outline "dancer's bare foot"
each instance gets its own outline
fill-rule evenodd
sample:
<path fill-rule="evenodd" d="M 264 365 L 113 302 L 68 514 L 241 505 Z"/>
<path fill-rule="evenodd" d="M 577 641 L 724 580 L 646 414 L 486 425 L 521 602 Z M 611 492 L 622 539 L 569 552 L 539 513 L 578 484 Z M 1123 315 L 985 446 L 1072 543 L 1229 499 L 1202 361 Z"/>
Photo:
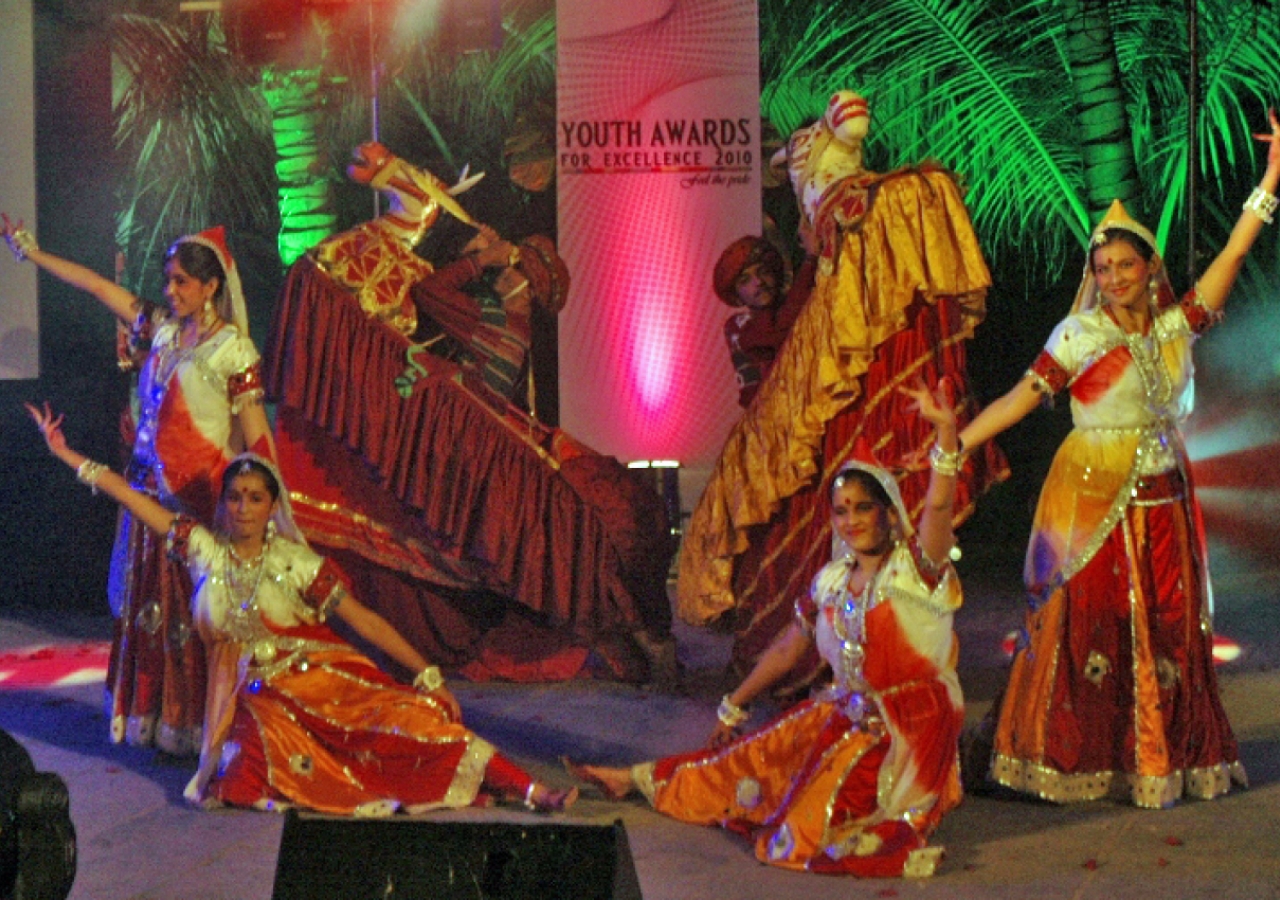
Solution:
<path fill-rule="evenodd" d="M 569 773 L 576 778 L 594 786 L 610 800 L 621 800 L 627 797 L 635 788 L 629 769 L 588 765 L 575 763 L 567 757 L 562 757 L 561 761 Z"/>
<path fill-rule="evenodd" d="M 576 786 L 566 789 L 553 789 L 539 782 L 534 782 L 531 786 L 525 801 L 526 805 L 533 811 L 545 813 L 563 812 L 572 806 L 578 798 L 579 790 Z"/>

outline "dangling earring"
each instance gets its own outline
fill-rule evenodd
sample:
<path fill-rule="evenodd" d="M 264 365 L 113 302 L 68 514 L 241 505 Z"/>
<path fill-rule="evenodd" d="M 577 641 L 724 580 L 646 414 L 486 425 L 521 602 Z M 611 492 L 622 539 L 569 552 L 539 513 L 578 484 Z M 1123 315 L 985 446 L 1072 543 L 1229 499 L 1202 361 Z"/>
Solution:
<path fill-rule="evenodd" d="M 218 313 L 212 297 L 207 298 L 202 309 L 200 321 L 201 327 L 207 330 L 215 325 L 218 319 Z"/>
<path fill-rule="evenodd" d="M 1149 285 L 1151 306 L 1154 308 L 1158 307 L 1158 301 L 1159 289 L 1157 280 L 1154 275 L 1150 278 Z"/>
<path fill-rule="evenodd" d="M 278 534 L 278 527 L 276 521 L 273 519 L 269 519 L 266 528 L 265 540 L 268 542 L 272 541 Z"/>

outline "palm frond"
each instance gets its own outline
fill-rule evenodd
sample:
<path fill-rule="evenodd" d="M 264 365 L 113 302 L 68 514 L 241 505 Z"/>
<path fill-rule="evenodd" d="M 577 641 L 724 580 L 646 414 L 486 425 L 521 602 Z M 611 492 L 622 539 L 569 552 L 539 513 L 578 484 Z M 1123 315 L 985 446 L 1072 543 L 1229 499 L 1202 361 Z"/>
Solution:
<path fill-rule="evenodd" d="M 894 166 L 933 157 L 962 172 L 969 186 L 968 203 L 989 248 L 1038 249 L 1052 253 L 1088 234 L 1088 217 L 1081 199 L 1079 161 L 1070 126 L 1061 114 L 1073 101 L 1059 50 L 1051 38 L 1054 10 L 1047 4 L 968 3 L 961 0 L 884 0 L 875 4 L 826 6 L 801 35 L 809 44 L 761 70 L 798 80 L 802 86 L 765 84 L 765 113 L 785 132 L 797 97 L 810 97 L 809 117 L 817 114 L 832 90 L 853 87 L 869 97 L 874 122 L 868 142 L 868 158 Z M 1020 35 L 1017 53 L 1009 53 L 1009 29 Z M 765 15 L 777 15 L 770 4 Z"/>
<path fill-rule="evenodd" d="M 1280 57 L 1280 20 L 1250 4 L 1200 3 L 1198 27 L 1201 54 L 1195 145 L 1198 159 L 1197 182 L 1213 191 L 1197 190 L 1196 206 L 1217 205 L 1217 196 L 1241 180 L 1250 180 L 1257 167 L 1251 152 L 1252 133 L 1263 119 L 1268 99 L 1280 96 L 1280 68 L 1273 62 Z M 1189 50 L 1186 19 L 1161 15 L 1159 2 L 1121 4 L 1115 21 L 1122 73 L 1130 93 L 1136 156 L 1145 188 L 1146 207 L 1156 213 L 1156 239 L 1166 247 L 1185 230 L 1189 154 L 1188 93 Z M 1210 230 L 1220 230 L 1220 217 L 1207 209 Z"/>
<path fill-rule="evenodd" d="M 268 111 L 254 89 L 254 74 L 203 31 L 133 14 L 113 18 L 110 39 L 119 74 L 115 105 L 117 121 L 115 147 L 121 178 L 117 241 L 126 258 L 125 283 L 138 293 L 153 294 L 158 283 L 157 252 L 170 239 L 220 222 L 231 229 L 271 230 L 275 221 L 273 159 Z"/>

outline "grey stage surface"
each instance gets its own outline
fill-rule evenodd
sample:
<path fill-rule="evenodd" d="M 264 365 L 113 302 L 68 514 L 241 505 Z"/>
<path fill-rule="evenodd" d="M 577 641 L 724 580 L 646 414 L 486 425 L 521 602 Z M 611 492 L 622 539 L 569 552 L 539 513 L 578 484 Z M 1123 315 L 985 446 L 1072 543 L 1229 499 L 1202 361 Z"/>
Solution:
<path fill-rule="evenodd" d="M 1107 802 L 1065 808 L 999 796 L 972 796 L 945 821 L 936 839 L 948 852 L 938 875 L 927 881 L 864 881 L 783 872 L 757 864 L 746 841 L 724 832 L 674 823 L 638 803 L 612 804 L 588 793 L 560 822 L 603 825 L 622 818 L 645 900 L 723 900 L 804 896 L 808 900 L 867 897 L 1008 898 L 1107 900 L 1203 898 L 1280 898 L 1280 613 L 1271 590 L 1275 574 L 1218 575 L 1218 627 L 1245 645 L 1245 657 L 1221 670 L 1225 703 L 1237 732 L 1252 787 L 1211 803 L 1187 802 L 1167 811 L 1143 811 Z M 79 870 L 71 897 L 83 900 L 264 900 L 271 896 L 283 818 L 266 812 L 191 809 L 180 797 L 192 764 L 108 743 L 97 683 L 46 691 L 0 690 L 0 725 L 30 749 L 39 769 L 58 772 L 69 782 L 79 842 Z M 565 784 L 557 757 L 626 763 L 695 747 L 707 735 L 723 684 L 727 642 L 718 635 L 683 627 L 677 632 L 685 675 L 683 689 L 664 692 L 590 681 L 548 685 L 454 685 L 469 724 L 548 780 Z M 1020 619 L 1016 573 L 966 574 L 967 604 L 957 620 L 964 648 L 961 670 L 971 717 L 984 712 L 1001 677 L 1000 637 Z M 0 614 L 0 652 L 51 642 L 106 638 L 106 618 L 12 612 Z M 435 813 L 433 821 L 549 822 L 517 808 Z"/>

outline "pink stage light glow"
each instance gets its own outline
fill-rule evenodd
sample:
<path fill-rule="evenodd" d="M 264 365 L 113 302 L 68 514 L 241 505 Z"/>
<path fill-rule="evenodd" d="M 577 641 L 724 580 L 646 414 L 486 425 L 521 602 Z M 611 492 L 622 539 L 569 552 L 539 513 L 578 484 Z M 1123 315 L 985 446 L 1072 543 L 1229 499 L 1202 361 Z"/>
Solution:
<path fill-rule="evenodd" d="M 636 386 L 639 401 L 646 414 L 663 413 L 672 402 L 676 348 L 680 341 L 680 333 L 677 325 L 664 315 L 653 298 L 649 297 L 638 301 L 636 336 L 630 367 L 630 379 Z"/>
<path fill-rule="evenodd" d="M 602 17 L 591 0 L 558 2 L 557 173 L 559 246 L 573 276 L 568 304 L 559 319 L 561 426 L 596 449 L 624 460 L 675 459 L 684 467 L 711 466 L 738 415 L 735 378 L 722 331 L 729 309 L 715 297 L 710 284 L 715 260 L 729 243 L 761 228 L 757 10 L 750 0 L 638 0 L 618 16 Z"/>
<path fill-rule="evenodd" d="M 29 690 L 61 687 L 102 682 L 107 674 L 110 642 L 94 642 L 41 645 L 0 653 L 0 690 Z"/>

